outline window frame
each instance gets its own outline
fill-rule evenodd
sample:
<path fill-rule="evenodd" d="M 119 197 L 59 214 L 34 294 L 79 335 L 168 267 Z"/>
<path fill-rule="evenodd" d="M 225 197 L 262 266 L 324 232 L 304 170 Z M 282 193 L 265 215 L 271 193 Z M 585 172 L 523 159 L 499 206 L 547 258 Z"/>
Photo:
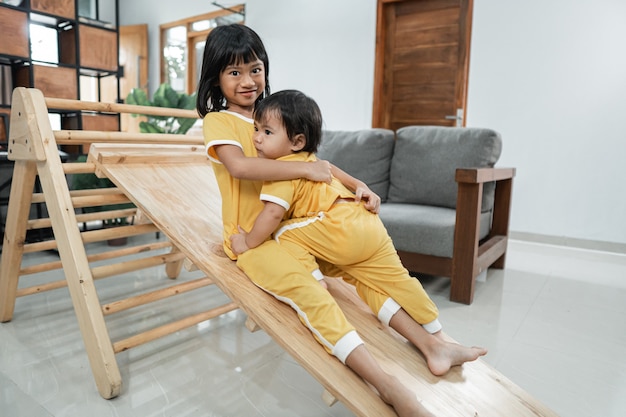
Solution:
<path fill-rule="evenodd" d="M 199 42 L 204 42 L 212 29 L 198 30 L 193 29 L 194 24 L 208 20 L 214 20 L 218 18 L 235 14 L 240 14 L 243 16 L 241 24 L 245 24 L 245 4 L 241 4 L 231 7 L 166 23 L 159 25 L 160 37 L 160 83 L 167 82 L 168 78 L 164 53 L 164 49 L 166 46 L 166 32 L 170 29 L 177 27 L 184 27 L 186 31 L 185 58 L 185 93 L 190 94 L 196 90 L 197 86 L 198 76 L 197 63 L 195 51 L 195 45 Z"/>

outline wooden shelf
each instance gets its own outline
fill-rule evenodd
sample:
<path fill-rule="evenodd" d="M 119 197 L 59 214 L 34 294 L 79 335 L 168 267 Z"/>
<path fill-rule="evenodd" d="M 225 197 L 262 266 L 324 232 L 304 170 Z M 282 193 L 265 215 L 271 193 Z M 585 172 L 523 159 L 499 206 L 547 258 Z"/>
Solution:
<path fill-rule="evenodd" d="M 83 130 L 104 131 L 119 131 L 119 116 L 116 114 L 104 114 L 82 113 L 82 122 Z"/>
<path fill-rule="evenodd" d="M 94 102 L 105 98 L 113 102 L 119 101 L 118 55 L 119 51 L 118 38 L 118 22 L 107 23 L 98 21 L 98 12 L 87 18 L 78 15 L 80 0 L 24 0 L 18 8 L 0 1 L 0 61 L 4 76 L 0 76 L 0 85 L 3 91 L 10 91 L 19 86 L 36 88 L 41 90 L 45 96 L 70 99 L 80 99 L 90 96 Z M 41 25 L 54 30 L 58 39 L 58 57 L 33 55 L 31 48 L 29 24 Z M 108 126 L 115 130 L 119 130 L 119 119 L 112 123 L 105 117 L 107 124 L 95 126 L 93 130 L 108 130 Z M 117 9 L 119 0 L 98 0 L 101 6 L 107 1 L 106 6 Z M 0 106 L 8 107 L 11 103 L 3 98 L 0 102 Z M 85 118 L 86 124 L 93 123 L 94 118 Z M 78 123 L 84 119 L 77 116 Z"/>
<path fill-rule="evenodd" d="M 31 10 L 37 12 L 41 12 L 70 19 L 75 19 L 76 13 L 75 4 L 75 0 L 30 0 Z"/>
<path fill-rule="evenodd" d="M 0 26 L 2 42 L 0 42 L 0 54 L 4 54 L 14 56 L 28 58 L 29 54 L 28 23 L 28 13 L 6 7 L 0 7 Z"/>
<path fill-rule="evenodd" d="M 110 30 L 98 28 L 91 26 L 79 24 L 80 61 L 79 65 L 82 67 L 112 71 L 117 71 L 118 65 L 118 39 L 117 32 Z"/>
<path fill-rule="evenodd" d="M 16 68 L 15 84 L 20 86 L 33 87 L 40 89 L 45 96 L 51 97 L 71 99 L 78 99 L 78 93 L 76 71 L 74 68 L 34 64 Z M 31 70 L 32 72 L 32 78 L 33 82 L 31 82 Z"/>

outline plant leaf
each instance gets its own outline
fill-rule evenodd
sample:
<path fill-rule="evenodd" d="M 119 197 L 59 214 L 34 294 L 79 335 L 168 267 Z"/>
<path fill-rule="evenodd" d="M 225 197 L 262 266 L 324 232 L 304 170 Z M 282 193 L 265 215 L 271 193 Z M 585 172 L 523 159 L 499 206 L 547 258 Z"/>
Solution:
<path fill-rule="evenodd" d="M 193 126 L 197 119 L 187 118 L 178 118 L 176 119 L 179 125 L 179 127 L 175 133 L 182 134 L 184 134 Z"/>
<path fill-rule="evenodd" d="M 196 105 L 196 93 L 194 93 L 190 95 L 184 94 L 180 94 L 177 105 L 178 108 L 191 110 L 195 109 Z"/>
<path fill-rule="evenodd" d="M 142 121 L 139 125 L 141 133 L 165 133 L 163 129 L 158 126 L 154 124 Z"/>
<path fill-rule="evenodd" d="M 167 83 L 162 83 L 158 88 L 154 95 L 153 100 L 154 105 L 159 107 L 176 108 L 178 103 L 178 93 Z"/>
<path fill-rule="evenodd" d="M 128 104 L 146 106 L 152 106 L 148 98 L 146 93 L 143 89 L 137 88 L 133 88 L 128 95 L 126 99 L 126 103 Z"/>

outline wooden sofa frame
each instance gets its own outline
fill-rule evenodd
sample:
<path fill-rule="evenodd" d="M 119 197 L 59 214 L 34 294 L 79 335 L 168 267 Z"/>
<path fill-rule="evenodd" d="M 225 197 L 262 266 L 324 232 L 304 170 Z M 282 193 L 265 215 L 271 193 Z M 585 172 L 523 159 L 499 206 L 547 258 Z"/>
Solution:
<path fill-rule="evenodd" d="M 3 323 L 12 319 L 16 298 L 67 284 L 98 391 L 106 400 L 121 394 L 121 377 L 114 354 L 238 307 L 248 315 L 247 328 L 261 327 L 324 387 L 323 399 L 330 405 L 338 399 L 358 416 L 395 416 L 394 411 L 359 377 L 321 347 L 289 307 L 257 288 L 223 253 L 219 193 L 200 138 L 188 136 L 89 131 L 52 131 L 48 117 L 48 108 L 84 111 L 170 115 L 195 118 L 194 112 L 46 98 L 36 89 L 17 88 L 14 92 L 11 116 L 10 157 L 15 163 L 0 270 L 0 318 Z M 351 287 L 338 279 L 329 281 L 329 289 L 383 368 L 400 378 L 436 415 L 496 417 L 504 415 L 557 417 L 552 411 L 525 391 L 480 359 L 454 368 L 443 378 L 431 375 L 422 356 L 400 336 L 380 323 Z M 223 306 L 121 341 L 111 342 L 104 318 L 108 307 L 129 308 L 212 283 L 219 287 L 233 302 Z M 207 276 L 174 289 L 153 291 L 144 297 L 132 297 L 119 303 L 101 306 L 94 283 L 95 279 L 164 263 L 169 277 L 176 278 L 185 257 Z M 129 235 L 159 230 L 172 242 L 170 254 L 91 268 L 90 261 L 121 255 L 125 251 L 139 253 L 153 248 L 152 244 L 107 255 L 86 255 L 85 243 L 123 233 Z M 78 225 L 88 215 L 76 214 L 76 209 L 87 204 L 104 203 L 131 201 L 153 222 L 110 230 L 80 231 Z M 89 192 L 69 191 L 66 173 L 95 172 L 112 180 L 118 188 Z M 27 273 L 50 270 L 60 266 L 65 270 L 65 281 L 26 290 L 18 289 L 18 278 Z M 24 253 L 57 247 L 62 265 L 45 264 L 26 269 L 20 266 Z M 81 164 L 60 162 L 58 144 L 91 144 L 89 160 Z M 52 225 L 54 240 L 25 245 L 26 229 Z M 51 216 L 47 219 L 28 220 L 29 204 L 44 200 Z M 172 215 L 173 201 L 185 204 L 185 216 Z M 40 180 L 43 192 L 32 194 L 36 175 Z M 108 213 L 114 218 L 121 213 Z"/>
<path fill-rule="evenodd" d="M 516 168 L 458 168 L 456 172 L 455 179 L 458 185 L 453 253 L 452 258 L 441 257 L 402 251 L 398 251 L 402 263 L 408 270 L 438 276 L 451 277 L 450 300 L 471 305 L 474 295 L 476 277 L 490 267 L 498 269 L 504 269 L 508 241 L 513 177 L 515 176 Z M 479 239 L 481 207 L 484 183 L 495 182 L 495 193 L 491 227 L 488 235 L 484 240 Z"/>

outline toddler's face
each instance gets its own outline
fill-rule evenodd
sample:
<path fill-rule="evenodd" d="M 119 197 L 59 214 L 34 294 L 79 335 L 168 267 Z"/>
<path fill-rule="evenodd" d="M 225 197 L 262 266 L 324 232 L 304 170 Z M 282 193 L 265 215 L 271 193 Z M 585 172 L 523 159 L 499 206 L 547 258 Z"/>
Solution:
<path fill-rule="evenodd" d="M 255 131 L 253 135 L 253 141 L 259 157 L 270 159 L 276 159 L 290 154 L 296 150 L 293 145 L 288 136 L 285 128 L 282 122 L 282 118 L 275 112 L 269 112 L 263 120 L 255 120 Z"/>

